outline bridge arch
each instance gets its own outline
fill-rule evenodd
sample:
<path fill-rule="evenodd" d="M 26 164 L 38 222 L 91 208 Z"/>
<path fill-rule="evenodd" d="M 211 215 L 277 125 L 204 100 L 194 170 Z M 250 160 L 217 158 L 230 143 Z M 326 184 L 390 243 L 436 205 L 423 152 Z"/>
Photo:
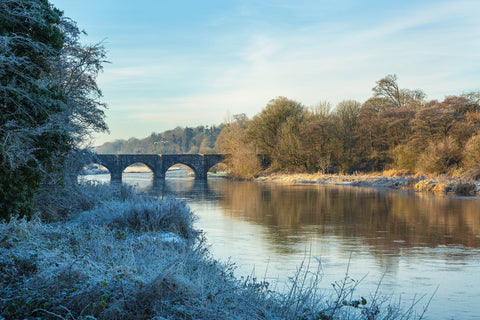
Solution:
<path fill-rule="evenodd" d="M 135 162 L 125 167 L 122 171 L 122 178 L 125 173 L 138 172 L 147 172 L 144 170 L 147 170 L 152 173 L 154 172 L 154 168 L 152 168 L 149 164 L 141 162 Z M 139 171 L 135 171 L 135 167 L 139 169 Z"/>
<path fill-rule="evenodd" d="M 193 169 L 190 165 L 178 162 L 173 165 L 169 167 L 165 167 L 165 180 L 170 175 L 175 175 L 174 171 L 170 171 L 173 168 L 179 167 L 186 170 L 189 173 L 193 173 L 193 177 L 195 178 L 197 177 L 197 173 L 194 168 Z M 170 174 L 168 173 L 170 172 Z"/>
<path fill-rule="evenodd" d="M 154 167 L 153 169 L 152 166 L 147 163 L 141 162 L 136 162 L 129 164 L 124 167 L 122 171 L 123 172 L 125 172 L 126 169 L 133 166 L 138 164 L 141 165 L 145 166 L 146 167 L 151 171 L 153 172 L 154 171 Z"/>
<path fill-rule="evenodd" d="M 182 164 L 187 166 L 191 168 L 195 175 L 195 179 L 206 179 L 206 172 L 204 175 L 204 159 L 202 155 L 194 154 L 182 154 L 178 155 L 162 155 L 163 163 L 164 175 L 168 169 L 173 166 L 177 164 Z"/>
<path fill-rule="evenodd" d="M 94 156 L 91 160 L 91 164 L 98 164 L 106 168 L 109 172 L 111 177 L 111 181 L 120 179 L 121 180 L 123 169 L 121 169 L 118 163 L 118 159 L 113 155 L 102 155 L 99 157 L 100 155 L 94 155 Z"/>
<path fill-rule="evenodd" d="M 78 182 L 89 180 L 89 179 L 84 176 L 89 175 L 108 174 L 110 177 L 110 181 L 111 179 L 111 173 L 110 169 L 105 166 L 104 165 L 99 163 L 99 161 L 89 161 L 88 163 L 80 164 L 78 166 L 72 174 L 72 178 L 76 180 Z"/>

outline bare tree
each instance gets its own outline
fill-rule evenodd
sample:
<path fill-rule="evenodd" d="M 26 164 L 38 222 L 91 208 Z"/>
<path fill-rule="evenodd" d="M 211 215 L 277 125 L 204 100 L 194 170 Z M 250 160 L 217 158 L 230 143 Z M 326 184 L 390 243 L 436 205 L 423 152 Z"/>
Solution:
<path fill-rule="evenodd" d="M 374 96 L 379 97 L 383 97 L 387 99 L 395 108 L 400 108 L 402 104 L 401 100 L 400 91 L 397 81 L 397 77 L 394 73 L 393 75 L 388 75 L 376 82 L 378 84 L 371 90 L 374 92 Z"/>
<path fill-rule="evenodd" d="M 103 96 L 101 90 L 97 84 L 96 79 L 99 73 L 103 71 L 103 64 L 106 63 L 106 50 L 102 43 L 84 45 L 80 43 L 80 35 L 86 33 L 79 30 L 76 23 L 68 18 L 62 18 L 59 26 L 64 36 L 64 45 L 62 49 L 61 54 L 53 64 L 53 71 L 49 80 L 54 84 L 58 84 L 65 98 L 64 100 L 65 106 L 62 116 L 63 125 L 67 127 L 71 136 L 74 140 L 76 146 L 84 146 L 90 142 L 92 133 L 109 131 L 104 119 L 105 117 L 104 109 L 108 106 L 101 100 Z"/>
<path fill-rule="evenodd" d="M 377 84 L 372 90 L 375 97 L 385 98 L 392 106 L 396 108 L 407 107 L 417 107 L 422 104 L 425 98 L 426 98 L 426 94 L 420 89 L 416 89 L 412 90 L 408 89 L 400 89 L 397 81 L 398 79 L 395 74 L 392 75 L 388 75 L 376 82 Z"/>

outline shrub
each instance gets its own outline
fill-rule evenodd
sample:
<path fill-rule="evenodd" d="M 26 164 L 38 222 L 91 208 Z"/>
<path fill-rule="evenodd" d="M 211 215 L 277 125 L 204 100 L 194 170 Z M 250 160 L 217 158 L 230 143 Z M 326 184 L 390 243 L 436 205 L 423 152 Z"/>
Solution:
<path fill-rule="evenodd" d="M 112 200 L 100 203 L 97 207 L 89 211 L 82 213 L 75 221 L 84 225 L 105 226 L 116 229 L 139 233 L 160 231 L 167 232 L 172 232 L 188 240 L 194 240 L 198 234 L 193 228 L 194 216 L 192 212 L 185 202 L 172 198 L 165 199 L 161 201 L 153 198 L 146 198 L 138 196 L 134 199 L 128 199 L 124 201 Z"/>
<path fill-rule="evenodd" d="M 412 150 L 409 146 L 405 145 L 399 145 L 391 151 L 391 155 L 393 159 L 396 168 L 401 170 L 414 171 L 416 167 L 417 160 L 418 154 Z"/>
<path fill-rule="evenodd" d="M 424 191 L 443 193 L 445 193 L 451 191 L 453 186 L 453 183 L 442 178 L 443 177 L 437 177 L 439 178 L 435 180 L 431 179 L 423 179 L 414 184 L 414 190 L 423 192 Z"/>
<path fill-rule="evenodd" d="M 456 141 L 452 137 L 448 137 L 438 142 L 431 142 L 424 153 L 420 155 L 417 165 L 418 169 L 422 172 L 439 174 L 448 173 L 452 169 L 456 168 L 461 160 L 461 151 Z"/>
<path fill-rule="evenodd" d="M 258 158 L 255 152 L 255 148 L 252 144 L 240 143 L 236 149 L 232 152 L 230 164 L 230 174 L 233 178 L 242 179 L 253 179 L 260 173 L 261 169 L 260 163 Z"/>
<path fill-rule="evenodd" d="M 60 186 L 53 184 L 42 184 L 39 190 L 35 197 L 35 203 L 41 219 L 45 221 L 65 221 L 70 219 L 75 216 L 80 212 L 91 210 L 104 201 L 113 200 L 119 200 L 123 201 L 129 199 L 134 199 L 135 193 L 133 187 L 127 185 L 121 184 L 113 186 L 95 182 L 86 181 L 81 184 L 67 182 Z"/>
<path fill-rule="evenodd" d="M 468 169 L 480 169 L 480 134 L 471 137 L 467 142 L 464 148 L 464 150 L 462 154 L 463 156 L 463 163 L 465 168 Z"/>
<path fill-rule="evenodd" d="M 431 180 L 421 180 L 414 185 L 414 190 L 419 191 L 433 191 L 436 186 L 436 182 Z"/>
<path fill-rule="evenodd" d="M 479 167 L 468 170 L 465 173 L 464 171 L 463 177 L 467 179 L 474 180 L 480 180 L 480 165 Z"/>

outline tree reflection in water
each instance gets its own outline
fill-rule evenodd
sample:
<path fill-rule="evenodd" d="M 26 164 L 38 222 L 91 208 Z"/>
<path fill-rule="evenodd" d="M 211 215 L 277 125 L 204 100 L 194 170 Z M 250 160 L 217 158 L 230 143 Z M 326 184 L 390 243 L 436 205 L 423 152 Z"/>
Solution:
<path fill-rule="evenodd" d="M 240 217 L 256 223 L 272 227 L 272 240 L 285 242 L 287 237 L 292 240 L 307 227 L 321 236 L 332 236 L 355 238 L 359 241 L 391 251 L 399 250 L 403 247 L 427 246 L 432 247 L 455 244 L 478 248 L 480 247 L 480 198 L 457 198 L 448 196 L 426 195 L 417 193 L 343 186 L 301 185 L 291 186 L 237 182 L 238 183 L 228 183 L 226 188 L 218 191 L 224 195 L 219 203 L 228 215 Z"/>

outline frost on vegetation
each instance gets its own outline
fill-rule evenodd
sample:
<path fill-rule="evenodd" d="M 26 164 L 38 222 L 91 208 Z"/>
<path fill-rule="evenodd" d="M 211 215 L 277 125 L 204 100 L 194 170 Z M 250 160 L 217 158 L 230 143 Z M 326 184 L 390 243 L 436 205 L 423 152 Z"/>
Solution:
<path fill-rule="evenodd" d="M 72 221 L 60 223 L 43 223 L 38 218 L 31 221 L 15 218 L 0 224 L 0 310 L 0 315 L 8 319 L 32 316 L 49 318 L 53 314 L 66 318 L 78 319 L 88 315 L 106 319 L 119 319 L 130 313 L 138 315 L 132 318 L 147 318 L 141 314 L 154 315 L 154 310 L 143 309 L 147 305 L 137 305 L 136 301 L 143 295 L 146 287 L 154 287 L 158 281 L 167 281 L 169 277 L 176 277 L 175 273 L 182 265 L 189 264 L 189 260 L 198 259 L 202 251 L 183 242 L 165 242 L 160 232 L 167 226 L 173 230 L 183 232 L 182 237 L 197 235 L 193 231 L 190 218 L 175 226 L 182 219 L 193 214 L 183 202 L 173 199 L 166 200 L 157 205 L 144 199 L 139 198 L 137 203 L 126 202 L 123 211 L 112 214 L 117 210 L 122 210 L 122 201 L 112 201 L 81 215 L 92 217 L 87 225 Z M 172 210 L 177 210 L 179 217 L 169 221 L 173 214 Z M 109 219 L 100 219 L 100 210 L 104 210 L 105 215 Z M 156 215 L 152 210 L 160 210 Z M 153 223 L 150 227 L 146 223 Z"/>
<path fill-rule="evenodd" d="M 444 177 L 439 177 L 439 179 L 425 179 L 421 180 L 414 185 L 414 189 L 417 191 L 427 191 L 441 193 L 452 193 L 459 196 L 475 196 L 478 192 L 477 185 L 470 180 L 451 180 Z"/>
<path fill-rule="evenodd" d="M 132 187 L 122 185 L 115 188 L 100 183 L 92 182 L 85 182 L 80 185 L 67 179 L 68 183 L 59 188 L 57 185 L 47 184 L 42 185 L 40 191 L 35 197 L 35 203 L 39 211 L 42 221 L 67 221 L 78 217 L 79 212 L 86 212 L 98 207 L 101 203 L 112 200 L 123 201 L 135 198 L 135 193 Z"/>
<path fill-rule="evenodd" d="M 247 315 L 251 312 L 242 308 L 246 305 L 243 295 L 236 291 L 234 279 L 223 266 L 210 259 L 201 243 L 194 245 L 166 242 L 150 231 L 138 236 L 125 229 L 91 222 L 88 227 L 73 223 L 46 224 L 36 220 L 11 219 L 8 223 L 0 224 L 1 239 L 0 244 L 0 316 L 7 319 L 16 318 L 111 319 L 149 319 L 155 316 L 163 316 L 167 318 L 202 318 L 206 319 L 229 318 L 237 313 Z M 246 318 L 254 318 L 254 312 Z"/>
<path fill-rule="evenodd" d="M 161 201 L 151 200 L 153 199 L 138 198 L 140 199 L 129 199 L 123 202 L 115 201 L 107 201 L 90 211 L 82 213 L 76 221 L 87 225 L 92 224 L 95 226 L 101 225 L 116 229 L 133 231 L 137 232 L 162 231 L 175 233 L 186 239 L 195 239 L 196 233 L 191 226 L 195 217 L 184 202 L 172 198 Z"/>
<path fill-rule="evenodd" d="M 201 234 L 193 229 L 193 214 L 184 202 L 174 199 L 158 200 L 145 198 L 122 189 L 90 184 L 75 196 L 78 203 L 81 197 L 97 195 L 88 210 L 82 211 L 77 208 L 68 221 L 46 223 L 37 218 L 29 221 L 13 217 L 10 221 L 0 223 L 0 319 L 240 319 L 408 319 L 412 312 L 401 313 L 397 305 L 375 297 L 355 297 L 356 282 L 347 277 L 336 285 L 332 294 L 328 294 L 320 287 L 321 272 L 310 268 L 310 262 L 300 265 L 297 273 L 291 280 L 288 292 L 280 293 L 271 289 L 270 284 L 252 277 L 238 279 L 233 276 L 234 266 L 230 263 L 221 263 L 212 259 Z M 185 240 L 179 241 L 164 241 L 168 238 Z"/>
<path fill-rule="evenodd" d="M 0 0 L 0 185 L 0 219 L 8 219 L 14 215 L 31 216 L 35 210 L 34 198 L 37 194 L 41 185 L 47 185 L 51 188 L 64 183 L 64 173 L 71 168 L 67 162 L 70 156 L 76 157 L 80 147 L 88 146 L 93 133 L 107 131 L 104 110 L 107 105 L 101 101 L 102 93 L 97 84 L 97 78 L 105 63 L 106 51 L 101 43 L 86 45 L 79 42 L 82 33 L 73 20 L 67 18 L 47 0 Z"/>

